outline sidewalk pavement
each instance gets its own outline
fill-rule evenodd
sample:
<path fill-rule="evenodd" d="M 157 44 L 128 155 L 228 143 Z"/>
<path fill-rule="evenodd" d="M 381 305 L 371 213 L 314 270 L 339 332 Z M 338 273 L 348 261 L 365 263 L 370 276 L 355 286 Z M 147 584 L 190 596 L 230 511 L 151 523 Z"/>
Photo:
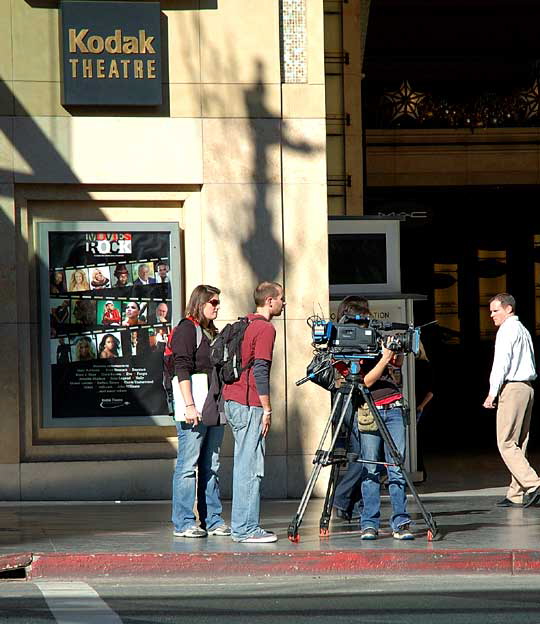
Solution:
<path fill-rule="evenodd" d="M 109 576 L 156 576 L 171 575 L 197 577 L 286 575 L 291 574 L 434 573 L 540 573 L 540 508 L 498 508 L 493 505 L 505 492 L 500 489 L 428 494 L 421 498 L 434 517 L 443 538 L 439 541 L 427 542 L 425 526 L 413 500 L 409 504 L 417 539 L 407 542 L 400 542 L 392 538 L 387 521 L 390 510 L 387 499 L 383 504 L 383 526 L 378 541 L 361 542 L 358 524 L 332 520 L 329 538 L 319 538 L 319 520 L 322 500 L 311 501 L 300 529 L 300 543 L 294 544 L 287 539 L 287 528 L 296 511 L 298 501 L 262 501 L 262 526 L 276 532 L 279 539 L 275 544 L 238 544 L 227 538 L 215 536 L 201 539 L 174 538 L 170 521 L 170 502 L 74 503 L 5 503 L 0 506 L 0 570 L 24 569 L 27 579 L 52 578 L 74 579 Z M 229 517 L 230 505 L 225 502 L 225 518 Z"/>
<path fill-rule="evenodd" d="M 388 497 L 383 495 L 381 532 L 377 541 L 361 542 L 358 524 L 332 519 L 329 538 L 319 538 L 319 521 L 323 500 L 311 499 L 300 529 L 300 542 L 296 544 L 287 540 L 287 529 L 299 506 L 296 500 L 262 500 L 261 526 L 277 533 L 279 540 L 272 544 L 239 544 L 226 537 L 213 536 L 201 539 L 174 538 L 170 521 L 171 501 L 141 502 L 0 502 L 0 578 L 65 579 L 141 576 L 169 576 L 207 578 L 230 576 L 260 576 L 397 573 L 406 574 L 498 573 L 505 574 L 540 573 L 540 507 L 522 508 L 500 508 L 494 504 L 504 496 L 506 487 L 494 487 L 493 482 L 506 482 L 505 472 L 478 463 L 483 469 L 472 478 L 470 471 L 436 468 L 428 484 L 418 487 L 422 502 L 435 519 L 441 536 L 441 541 L 427 541 L 426 528 L 414 500 L 409 495 L 409 510 L 414 522 L 415 541 L 401 542 L 393 539 L 388 524 L 390 509 Z M 230 502 L 224 501 L 224 518 L 230 518 Z M 456 489 L 473 481 L 480 488 Z"/>

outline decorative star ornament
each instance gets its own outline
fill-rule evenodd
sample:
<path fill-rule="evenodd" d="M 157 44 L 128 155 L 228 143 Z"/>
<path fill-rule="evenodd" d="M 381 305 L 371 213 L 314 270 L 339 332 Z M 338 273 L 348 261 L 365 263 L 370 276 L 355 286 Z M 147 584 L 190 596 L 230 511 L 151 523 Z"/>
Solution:
<path fill-rule="evenodd" d="M 391 92 L 386 92 L 383 97 L 390 102 L 392 106 L 391 117 L 392 122 L 402 117 L 410 117 L 415 120 L 418 120 L 420 116 L 419 106 L 426 96 L 424 93 L 413 91 L 408 81 L 404 80 L 397 91 Z"/>
<path fill-rule="evenodd" d="M 519 100 L 524 108 L 525 119 L 531 119 L 539 116 L 540 108 L 540 86 L 537 78 L 528 90 L 519 93 Z"/>

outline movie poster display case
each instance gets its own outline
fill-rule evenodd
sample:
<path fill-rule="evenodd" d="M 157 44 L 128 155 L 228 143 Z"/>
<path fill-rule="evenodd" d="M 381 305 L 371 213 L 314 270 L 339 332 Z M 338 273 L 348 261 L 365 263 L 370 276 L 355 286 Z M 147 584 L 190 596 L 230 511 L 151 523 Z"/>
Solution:
<path fill-rule="evenodd" d="M 180 317 L 181 283 L 179 230 L 177 225 L 168 223 L 48 222 L 38 224 L 41 369 L 44 428 L 152 426 L 173 424 L 163 385 L 163 352 L 171 329 Z"/>

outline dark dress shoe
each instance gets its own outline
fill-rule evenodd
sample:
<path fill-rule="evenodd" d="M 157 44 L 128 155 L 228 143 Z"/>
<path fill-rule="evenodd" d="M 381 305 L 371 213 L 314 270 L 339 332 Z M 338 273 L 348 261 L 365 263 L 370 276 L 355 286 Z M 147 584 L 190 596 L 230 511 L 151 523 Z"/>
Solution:
<path fill-rule="evenodd" d="M 526 508 L 535 505 L 539 502 L 540 502 L 540 486 L 528 494 L 527 493 L 524 497 L 524 502 L 523 506 Z"/>
<path fill-rule="evenodd" d="M 336 507 L 334 507 L 334 514 L 336 518 L 343 520 L 347 522 L 351 522 L 352 518 L 350 513 L 346 511 Z"/>
<path fill-rule="evenodd" d="M 497 508 L 498 507 L 523 507 L 524 505 L 519 503 L 515 503 L 506 498 L 504 498 L 496 503 Z"/>

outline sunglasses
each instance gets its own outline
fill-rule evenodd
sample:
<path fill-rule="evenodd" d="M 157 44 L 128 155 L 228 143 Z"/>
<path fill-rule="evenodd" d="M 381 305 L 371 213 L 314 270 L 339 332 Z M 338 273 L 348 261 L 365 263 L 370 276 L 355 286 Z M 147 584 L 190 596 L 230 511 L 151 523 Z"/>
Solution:
<path fill-rule="evenodd" d="M 209 300 L 207 303 L 211 304 L 213 307 L 217 307 L 220 303 L 220 300 L 218 299 L 211 299 L 213 300 Z"/>

